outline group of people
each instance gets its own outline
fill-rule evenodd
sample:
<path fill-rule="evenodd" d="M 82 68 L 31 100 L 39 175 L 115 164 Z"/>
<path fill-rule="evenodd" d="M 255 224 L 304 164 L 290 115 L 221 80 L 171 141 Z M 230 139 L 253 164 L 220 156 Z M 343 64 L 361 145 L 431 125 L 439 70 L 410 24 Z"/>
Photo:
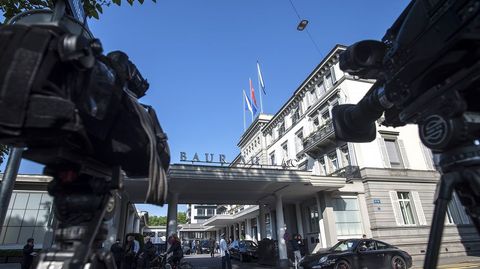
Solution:
<path fill-rule="evenodd" d="M 158 256 L 156 248 L 148 236 L 144 238 L 144 244 L 142 248 L 133 235 L 127 236 L 127 241 L 123 247 L 119 239 L 111 247 L 110 251 L 112 252 L 117 268 L 122 269 L 150 269 L 155 260 L 156 262 Z M 183 252 L 180 241 L 176 234 L 169 236 L 168 242 L 170 247 L 165 254 L 169 256 L 170 263 L 174 264 L 178 264 L 183 256 Z"/>
<path fill-rule="evenodd" d="M 191 243 L 191 249 L 190 253 L 194 255 L 197 254 L 203 254 L 202 246 L 200 241 L 198 240 L 193 240 Z M 216 241 L 212 238 L 211 237 L 208 241 L 208 252 L 212 258 L 213 256 L 214 258 L 215 254 L 216 250 L 218 250 L 218 242 Z M 188 240 L 184 243 L 188 244 Z"/>

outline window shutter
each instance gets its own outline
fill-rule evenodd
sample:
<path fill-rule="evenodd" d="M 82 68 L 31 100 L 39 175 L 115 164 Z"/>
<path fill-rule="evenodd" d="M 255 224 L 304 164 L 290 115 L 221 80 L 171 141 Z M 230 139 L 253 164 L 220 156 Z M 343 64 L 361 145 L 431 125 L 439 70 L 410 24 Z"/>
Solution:
<path fill-rule="evenodd" d="M 402 214 L 398 200 L 397 193 L 396 191 L 389 191 L 389 193 L 391 200 L 393 211 L 393 212 L 397 225 L 404 225 L 403 219 L 401 215 Z"/>
<path fill-rule="evenodd" d="M 384 138 L 377 138 L 377 141 L 381 152 L 381 156 L 384 164 L 384 167 L 389 168 L 391 167 L 390 162 L 388 156 L 388 152 L 387 154 L 385 143 L 383 139 Z"/>
<path fill-rule="evenodd" d="M 409 168 L 410 166 L 407 156 L 407 155 L 403 141 L 400 139 L 397 140 L 400 149 L 401 155 L 403 162 L 405 168 Z"/>
<path fill-rule="evenodd" d="M 424 156 L 427 168 L 431 170 L 433 170 L 434 169 L 433 156 L 430 149 L 428 149 L 420 140 L 420 145 L 422 149 Z"/>
<path fill-rule="evenodd" d="M 413 191 L 411 192 L 414 204 L 418 219 L 420 225 L 427 225 L 427 221 L 426 220 L 421 202 L 419 195 L 417 191 Z"/>

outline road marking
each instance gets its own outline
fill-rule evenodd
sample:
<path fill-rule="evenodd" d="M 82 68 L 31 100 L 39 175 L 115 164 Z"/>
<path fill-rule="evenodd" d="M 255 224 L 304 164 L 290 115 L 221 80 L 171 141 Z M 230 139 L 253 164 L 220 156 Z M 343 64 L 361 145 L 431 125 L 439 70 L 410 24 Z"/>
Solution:
<path fill-rule="evenodd" d="M 456 264 L 450 264 L 438 266 L 438 268 L 447 269 L 459 269 L 474 268 L 479 267 L 479 264 L 469 263 L 460 263 Z"/>

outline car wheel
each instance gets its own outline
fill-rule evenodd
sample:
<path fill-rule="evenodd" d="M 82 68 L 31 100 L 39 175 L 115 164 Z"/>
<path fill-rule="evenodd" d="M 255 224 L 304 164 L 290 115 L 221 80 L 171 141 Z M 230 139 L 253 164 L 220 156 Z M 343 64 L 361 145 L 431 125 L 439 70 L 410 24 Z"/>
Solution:
<path fill-rule="evenodd" d="M 391 263 L 392 265 L 392 269 L 407 269 L 407 266 L 405 260 L 400 256 L 394 256 L 392 259 Z"/>
<path fill-rule="evenodd" d="M 345 260 L 341 260 L 335 264 L 335 269 L 350 269 L 352 268 L 349 263 Z"/>

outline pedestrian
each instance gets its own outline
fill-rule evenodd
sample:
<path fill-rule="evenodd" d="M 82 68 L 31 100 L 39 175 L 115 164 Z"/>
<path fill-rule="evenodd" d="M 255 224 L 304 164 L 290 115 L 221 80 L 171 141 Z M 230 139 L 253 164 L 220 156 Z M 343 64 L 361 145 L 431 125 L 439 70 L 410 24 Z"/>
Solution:
<path fill-rule="evenodd" d="M 299 265 L 299 263 L 302 257 L 301 254 L 301 243 L 302 245 L 301 236 L 298 234 L 296 234 L 292 239 L 290 242 L 291 242 L 292 249 L 294 254 L 294 268 L 297 269 Z"/>
<path fill-rule="evenodd" d="M 222 269 L 232 269 L 232 267 L 230 257 L 230 253 L 228 249 L 227 243 L 225 239 L 225 234 L 222 234 L 219 246 L 220 250 L 222 266 Z"/>
<path fill-rule="evenodd" d="M 122 262 L 125 251 L 123 247 L 122 247 L 119 239 L 117 239 L 115 243 L 111 246 L 110 251 L 112 252 L 116 266 L 118 269 L 122 268 L 121 267 Z"/>
<path fill-rule="evenodd" d="M 125 247 L 125 253 L 124 255 L 125 259 L 124 268 L 127 269 L 134 269 L 136 264 L 136 258 L 135 247 L 134 238 L 132 235 L 128 235 L 130 236 L 127 236 L 127 241 Z"/>
<path fill-rule="evenodd" d="M 192 242 L 192 252 L 195 256 L 196 252 L 196 242 L 194 239 Z"/>
<path fill-rule="evenodd" d="M 33 262 L 33 259 L 37 254 L 38 253 L 34 252 L 34 240 L 33 238 L 29 238 L 27 241 L 26 245 L 23 248 L 23 257 L 21 269 L 30 269 Z"/>
<path fill-rule="evenodd" d="M 149 269 L 151 265 L 151 261 L 155 258 L 155 254 L 156 252 L 155 247 L 151 241 L 151 238 L 148 236 L 147 235 L 144 239 L 144 247 L 142 252 L 142 256 L 143 268 L 148 269 Z"/>
<path fill-rule="evenodd" d="M 211 257 L 214 257 L 215 255 L 215 240 L 212 238 L 210 238 L 209 243 L 209 249 Z"/>
<path fill-rule="evenodd" d="M 166 254 L 172 253 L 172 255 L 170 259 L 172 267 L 173 268 L 177 268 L 178 264 L 180 264 L 180 261 L 183 257 L 183 252 L 180 241 L 177 235 L 173 234 L 169 237 L 168 242 L 170 246 Z"/>

